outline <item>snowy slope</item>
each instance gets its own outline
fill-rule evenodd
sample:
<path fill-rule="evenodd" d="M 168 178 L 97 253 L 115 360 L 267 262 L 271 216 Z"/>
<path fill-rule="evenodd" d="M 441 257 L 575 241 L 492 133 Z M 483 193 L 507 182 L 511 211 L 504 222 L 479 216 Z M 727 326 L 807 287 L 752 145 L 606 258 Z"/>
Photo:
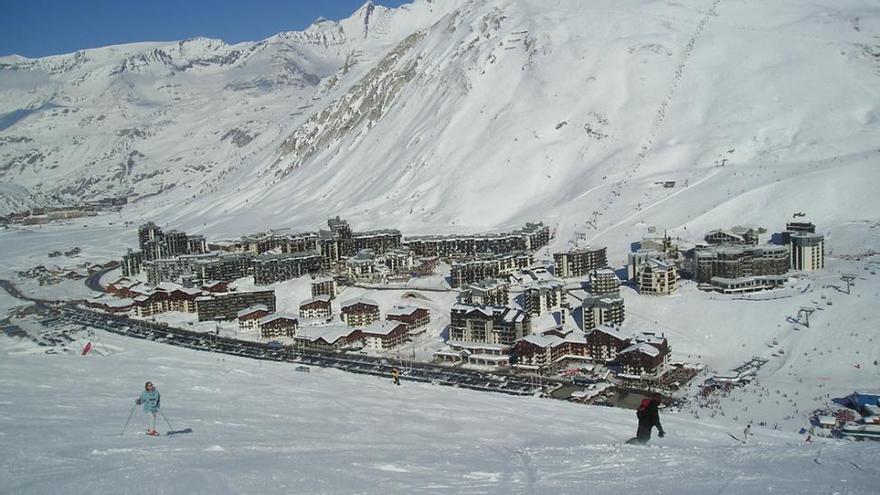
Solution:
<path fill-rule="evenodd" d="M 0 58 L 0 179 L 27 187 L 36 192 L 57 194 L 67 199 L 90 199 L 111 195 L 149 196 L 174 188 L 184 189 L 225 176 L 233 166 L 251 169 L 253 152 L 276 140 L 283 129 L 296 126 L 335 90 L 352 85 L 385 50 L 407 34 L 400 29 L 420 29 L 419 9 L 403 9 L 395 13 L 383 7 L 366 4 L 349 18 L 338 22 L 320 21 L 302 32 L 285 32 L 261 41 L 228 45 L 220 40 L 197 38 L 171 43 L 139 43 L 84 50 L 73 54 L 34 59 L 13 56 Z M 182 192 L 188 197 L 196 190 Z"/>
<path fill-rule="evenodd" d="M 878 103 L 878 10 L 871 2 L 688 1 L 675 3 L 644 1 L 582 3 L 564 0 L 549 6 L 542 1 L 416 2 L 390 10 L 368 4 L 343 22 L 322 22 L 301 33 L 284 33 L 260 42 L 228 46 L 219 41 L 199 39 L 173 44 L 124 45 L 38 60 L 9 59 L 0 68 L 4 121 L 19 120 L 1 130 L 4 179 L 38 191 L 85 197 L 128 192 L 147 198 L 129 210 L 135 218 L 160 218 L 173 225 L 231 234 L 268 226 L 316 227 L 330 214 L 343 214 L 359 227 L 399 225 L 406 233 L 506 228 L 539 218 L 558 228 L 557 247 L 578 239 L 625 246 L 649 224 L 682 235 L 743 221 L 777 227 L 795 211 L 804 211 L 820 226 L 851 222 L 878 223 L 880 211 L 870 185 L 877 182 Z M 656 181 L 676 180 L 676 188 L 664 189 Z"/>
<path fill-rule="evenodd" d="M 740 222 L 780 225 L 795 211 L 804 211 L 820 225 L 857 220 L 878 221 L 878 206 L 870 190 L 877 176 L 877 60 L 873 55 L 878 13 L 856 2 L 839 12 L 839 4 L 693 2 L 689 5 L 646 2 L 591 4 L 590 10 L 564 1 L 549 9 L 544 2 L 497 2 L 463 5 L 400 44 L 359 83 L 253 161 L 254 168 L 241 168 L 215 195 L 196 198 L 184 208 L 169 195 L 169 222 L 222 231 L 237 230 L 257 217 L 260 224 L 313 226 L 337 212 L 366 227 L 396 223 L 406 232 L 478 230 L 511 226 L 532 218 L 544 219 L 559 229 L 558 244 L 577 238 L 624 246 L 648 224 L 677 232 Z M 655 182 L 675 179 L 677 187 L 665 190 Z"/>
<path fill-rule="evenodd" d="M 668 412 L 661 416 L 668 435 L 646 447 L 620 445 L 635 432 L 633 411 L 574 405 L 550 400 L 519 398 L 406 382 L 395 388 L 389 380 L 315 368 L 309 373 L 295 373 L 292 366 L 211 355 L 101 333 L 96 352 L 109 351 L 109 356 L 44 355 L 34 344 L 0 336 L 0 453 L 5 493 L 275 493 L 678 493 L 682 494 L 825 493 L 876 494 L 878 444 L 818 440 L 811 446 L 795 435 L 757 428 L 749 446 L 736 443 L 727 433 L 740 433 L 741 426 L 720 420 L 710 424 Z M 153 380 L 162 394 L 163 411 L 174 428 L 192 427 L 195 433 L 172 438 L 143 436 L 146 417 L 138 408 L 124 436 L 119 435 L 145 380 Z M 69 345 L 76 351 L 84 340 Z"/>
<path fill-rule="evenodd" d="M 880 13 L 872 1 L 593 1 L 490 0 L 479 2 L 418 0 L 394 11 L 366 5 L 348 19 L 233 47 L 212 39 L 126 45 L 37 60 L 0 58 L 0 207 L 10 209 L 59 198 L 133 194 L 140 199 L 118 214 L 0 233 L 0 277 L 40 264 L 106 262 L 135 244 L 134 227 L 121 222 L 151 220 L 218 239 L 273 227 L 315 229 L 330 215 L 342 214 L 355 228 L 396 227 L 407 233 L 501 230 L 539 219 L 554 227 L 553 250 L 579 241 L 608 245 L 610 262 L 618 267 L 649 225 L 694 242 L 711 229 L 746 223 L 778 231 L 794 212 L 804 212 L 826 237 L 830 265 L 778 299 L 750 302 L 705 294 L 686 284 L 673 297 L 651 298 L 625 291 L 628 329 L 665 331 L 676 359 L 700 362 L 722 373 L 756 355 L 769 358 L 755 386 L 736 391 L 713 406 L 664 415 L 671 436 L 646 451 L 617 445 L 634 430 L 632 412 L 415 385 L 393 390 L 381 381 L 329 371 L 293 376 L 289 367 L 234 360 L 102 335 L 114 356 L 89 359 L 33 354 L 34 349 L 0 336 L 0 417 L 2 480 L 15 493 L 43 493 L 50 482 L 65 493 L 163 488 L 170 492 L 427 492 L 618 493 L 624 490 L 673 493 L 876 493 L 875 446 L 837 442 L 807 446 L 795 435 L 812 410 L 857 388 L 876 388 L 880 344 L 871 331 L 879 319 L 877 262 L 843 259 L 880 250 L 878 93 Z M 171 420 L 196 428 L 199 435 L 151 445 L 139 437 L 116 438 L 132 397 L 147 378 L 158 382 Z M 727 432 L 739 432 L 747 420 L 779 425 L 783 432 L 758 428 L 757 445 L 731 446 Z M 88 294 L 79 281 L 46 288 L 22 287 L 51 298 Z M 294 305 L 306 287 L 293 282 L 282 289 L 281 305 Z M 816 307 L 810 330 L 790 322 L 801 306 Z M 852 295 L 840 293 L 840 273 L 859 273 Z M 49 250 L 82 247 L 80 258 L 48 259 Z M 3 295 L 0 310 L 17 305 Z"/>

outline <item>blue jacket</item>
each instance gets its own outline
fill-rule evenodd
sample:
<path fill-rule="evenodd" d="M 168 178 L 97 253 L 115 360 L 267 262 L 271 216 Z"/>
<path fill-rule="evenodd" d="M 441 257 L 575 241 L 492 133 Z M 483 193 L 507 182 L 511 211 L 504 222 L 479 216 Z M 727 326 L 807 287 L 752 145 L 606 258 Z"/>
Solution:
<path fill-rule="evenodd" d="M 158 390 L 154 387 L 152 391 L 144 391 L 141 395 L 137 402 L 139 404 L 143 404 L 144 411 L 148 413 L 156 413 L 159 411 L 160 403 L 160 395 Z"/>

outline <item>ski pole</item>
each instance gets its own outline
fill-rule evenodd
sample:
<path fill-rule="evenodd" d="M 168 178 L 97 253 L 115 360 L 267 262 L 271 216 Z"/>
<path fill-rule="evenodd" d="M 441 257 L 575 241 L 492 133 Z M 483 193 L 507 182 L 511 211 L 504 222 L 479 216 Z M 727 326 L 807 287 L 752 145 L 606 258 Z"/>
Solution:
<path fill-rule="evenodd" d="M 125 434 L 124 433 L 137 406 L 136 402 L 132 407 L 131 411 L 120 434 L 121 436 Z"/>
<path fill-rule="evenodd" d="M 174 428 L 170 423 L 167 418 L 164 414 L 164 412 L 160 409 L 159 411 L 161 415 L 172 431 L 174 430 Z"/>
<path fill-rule="evenodd" d="M 105 355 L 109 355 L 110 354 L 109 351 L 106 346 L 103 342 L 99 335 L 96 334 L 97 339 L 101 344 L 104 349 L 105 353 Z"/>

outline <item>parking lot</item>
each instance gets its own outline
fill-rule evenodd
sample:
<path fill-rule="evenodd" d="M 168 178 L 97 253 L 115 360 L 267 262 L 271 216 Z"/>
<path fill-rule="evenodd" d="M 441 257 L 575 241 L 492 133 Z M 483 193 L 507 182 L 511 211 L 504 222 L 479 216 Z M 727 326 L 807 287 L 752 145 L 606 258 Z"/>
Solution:
<path fill-rule="evenodd" d="M 60 320 L 88 328 L 100 329 L 117 334 L 198 350 L 234 355 L 243 357 L 341 369 L 349 372 L 389 377 L 392 369 L 396 367 L 402 372 L 400 379 L 517 395 L 531 395 L 541 391 L 541 387 L 529 379 L 507 375 L 441 366 L 429 363 L 405 362 L 349 353 L 300 348 L 236 339 L 167 326 L 162 324 L 132 319 L 125 316 L 102 313 L 74 306 L 62 307 L 52 321 Z"/>

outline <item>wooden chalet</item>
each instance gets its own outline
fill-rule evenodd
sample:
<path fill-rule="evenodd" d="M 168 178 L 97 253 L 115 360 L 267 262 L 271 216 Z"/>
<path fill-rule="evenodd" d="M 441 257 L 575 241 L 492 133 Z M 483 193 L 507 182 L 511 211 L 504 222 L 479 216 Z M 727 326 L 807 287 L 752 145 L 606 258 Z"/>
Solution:
<path fill-rule="evenodd" d="M 380 316 L 379 305 L 375 301 L 361 297 L 343 303 L 341 307 L 341 318 L 347 325 L 355 327 L 363 327 L 379 320 Z"/>
<path fill-rule="evenodd" d="M 430 321 L 430 312 L 426 309 L 413 306 L 394 306 L 386 313 L 386 320 L 391 320 L 401 322 L 407 326 L 407 330 L 410 334 L 419 333 L 425 329 Z"/>
<path fill-rule="evenodd" d="M 623 333 L 618 326 L 607 324 L 596 326 L 591 332 L 587 334 L 586 340 L 589 351 L 594 360 L 606 362 L 616 359 L 619 352 L 630 346 L 630 336 Z"/>
<path fill-rule="evenodd" d="M 328 319 L 332 317 L 331 298 L 329 295 L 320 295 L 306 300 L 301 303 L 299 307 L 299 312 L 300 318 L 307 319 Z"/>
<path fill-rule="evenodd" d="M 357 337 L 363 340 L 365 347 L 378 350 L 391 349 L 400 346 L 408 340 L 408 325 L 402 322 L 391 320 L 377 321 L 360 329 Z"/>
<path fill-rule="evenodd" d="M 244 309 L 237 312 L 237 317 L 239 324 L 239 332 L 250 332 L 260 329 L 260 320 L 272 313 L 265 304 L 257 304 Z"/>
<path fill-rule="evenodd" d="M 271 338 L 286 337 L 291 338 L 295 337 L 299 323 L 297 318 L 293 316 L 279 313 L 275 313 L 263 317 L 258 320 L 258 324 L 262 338 L 268 339 Z"/>

